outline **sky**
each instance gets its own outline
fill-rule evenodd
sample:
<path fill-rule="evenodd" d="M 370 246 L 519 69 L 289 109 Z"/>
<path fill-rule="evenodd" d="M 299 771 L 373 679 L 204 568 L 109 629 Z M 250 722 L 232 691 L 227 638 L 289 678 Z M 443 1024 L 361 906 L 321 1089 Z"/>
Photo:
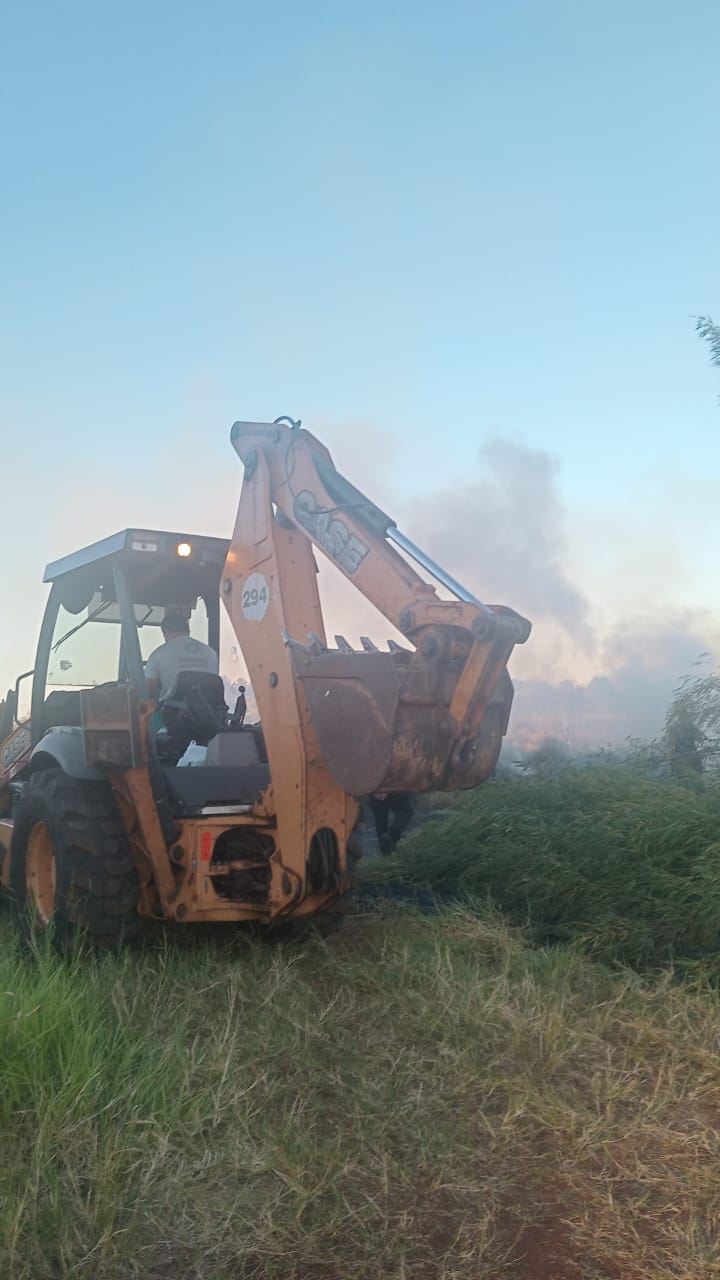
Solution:
<path fill-rule="evenodd" d="M 338 466 L 477 592 L 531 616 L 535 634 L 512 664 L 518 680 L 586 684 L 631 666 L 662 665 L 666 684 L 720 634 L 718 379 L 694 330 L 694 315 L 720 313 L 719 169 L 716 160 L 716 73 L 720 41 L 720 8 L 711 0 L 460 0 L 306 0 L 0 1 L 0 255 L 0 406 L 4 604 L 0 643 L 0 682 L 29 667 L 45 596 L 44 563 L 129 524 L 229 535 L 243 470 L 227 439 L 232 420 L 297 416 L 329 445 Z M 355 619 L 348 593 L 334 603 L 343 626 Z"/>

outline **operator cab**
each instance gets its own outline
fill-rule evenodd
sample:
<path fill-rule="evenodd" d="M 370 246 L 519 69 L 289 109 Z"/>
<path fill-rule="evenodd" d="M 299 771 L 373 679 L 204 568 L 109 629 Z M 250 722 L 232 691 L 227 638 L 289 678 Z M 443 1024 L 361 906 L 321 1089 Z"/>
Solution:
<path fill-rule="evenodd" d="M 179 612 L 188 620 L 190 636 L 219 651 L 219 586 L 229 544 L 225 539 L 149 530 L 125 530 L 47 566 L 43 580 L 52 586 L 41 629 L 33 678 L 31 717 L 32 740 L 35 747 L 48 733 L 73 728 L 81 735 L 81 690 L 104 684 L 132 684 L 141 699 L 146 697 L 144 666 L 151 653 L 163 643 L 161 625 L 168 611 Z M 248 728 L 234 747 L 221 740 L 244 729 L 244 693 L 231 710 L 226 706 L 222 679 L 205 673 L 182 673 L 154 724 L 156 753 L 163 767 L 175 812 L 200 812 L 206 804 L 237 803 L 238 766 L 257 764 L 264 767 L 252 780 L 252 799 L 267 781 L 267 759 L 259 727 Z M 205 768 L 176 767 L 191 740 L 208 748 Z"/>

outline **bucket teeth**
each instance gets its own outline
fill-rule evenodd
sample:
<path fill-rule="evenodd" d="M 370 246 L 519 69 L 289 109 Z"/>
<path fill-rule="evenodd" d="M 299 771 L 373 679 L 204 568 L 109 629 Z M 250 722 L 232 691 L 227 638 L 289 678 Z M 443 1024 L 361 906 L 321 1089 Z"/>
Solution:
<path fill-rule="evenodd" d="M 307 645 L 295 639 L 288 632 L 282 631 L 281 637 L 286 647 L 293 649 L 299 650 L 317 657 L 327 652 L 325 645 L 319 636 L 315 632 L 308 633 L 308 639 L 309 643 Z"/>
<path fill-rule="evenodd" d="M 338 652 L 345 655 L 349 655 L 362 652 L 369 653 L 380 653 L 381 651 L 371 638 L 364 636 L 360 637 L 361 650 L 356 650 L 343 635 L 337 634 L 334 638 L 337 650 L 329 650 L 323 640 L 314 632 L 308 632 L 307 637 L 308 643 L 304 644 L 293 638 L 288 632 L 282 631 L 282 642 L 288 647 L 300 650 L 313 656 L 318 657 L 330 652 Z M 387 644 L 389 653 L 412 655 L 412 650 L 401 645 L 392 639 L 388 639 Z"/>
<path fill-rule="evenodd" d="M 326 647 L 322 639 L 314 632 L 308 632 L 309 647 L 311 652 L 314 656 L 319 656 L 325 652 L 326 652 Z"/>
<path fill-rule="evenodd" d="M 282 631 L 281 636 L 283 642 L 286 647 L 307 651 L 307 646 L 296 640 L 286 631 Z"/>

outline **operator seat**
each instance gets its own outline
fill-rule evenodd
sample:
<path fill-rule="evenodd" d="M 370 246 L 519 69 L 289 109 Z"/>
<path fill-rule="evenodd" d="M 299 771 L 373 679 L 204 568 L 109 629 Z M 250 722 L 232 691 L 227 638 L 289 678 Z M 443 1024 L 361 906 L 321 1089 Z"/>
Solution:
<path fill-rule="evenodd" d="M 228 709 L 224 697 L 224 685 L 221 677 L 211 672 L 180 672 L 170 693 L 160 707 L 168 738 L 169 754 L 179 760 L 192 740 L 203 747 L 227 726 Z"/>
<path fill-rule="evenodd" d="M 79 689 L 69 690 L 57 689 L 50 692 L 45 699 L 40 717 L 40 723 L 38 729 L 40 735 L 55 727 L 78 727 L 82 724 L 81 709 L 81 695 Z"/>

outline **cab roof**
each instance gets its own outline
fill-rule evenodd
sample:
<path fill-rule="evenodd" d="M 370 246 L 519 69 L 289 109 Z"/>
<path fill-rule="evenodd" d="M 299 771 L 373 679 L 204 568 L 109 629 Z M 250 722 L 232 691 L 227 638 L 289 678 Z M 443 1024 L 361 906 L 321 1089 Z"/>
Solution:
<path fill-rule="evenodd" d="M 222 565 L 227 555 L 229 540 L 220 538 L 153 530 L 127 529 L 99 541 L 47 565 L 42 581 L 48 583 L 83 570 L 91 570 L 90 566 L 96 566 L 99 578 L 116 564 L 124 566 L 139 565 L 143 561 L 149 566 L 151 558 L 175 564 L 179 558 L 178 547 L 189 546 L 190 553 L 181 558 L 196 565 Z"/>
<path fill-rule="evenodd" d="M 207 600 L 218 596 L 221 576 L 229 546 L 227 539 L 144 529 L 126 529 L 47 566 L 43 581 L 51 583 L 63 606 L 72 613 L 78 613 L 89 606 L 92 599 L 99 594 L 102 600 L 108 602 L 116 600 L 115 570 L 120 570 L 131 600 L 137 604 L 166 607 L 187 605 L 200 596 Z"/>

